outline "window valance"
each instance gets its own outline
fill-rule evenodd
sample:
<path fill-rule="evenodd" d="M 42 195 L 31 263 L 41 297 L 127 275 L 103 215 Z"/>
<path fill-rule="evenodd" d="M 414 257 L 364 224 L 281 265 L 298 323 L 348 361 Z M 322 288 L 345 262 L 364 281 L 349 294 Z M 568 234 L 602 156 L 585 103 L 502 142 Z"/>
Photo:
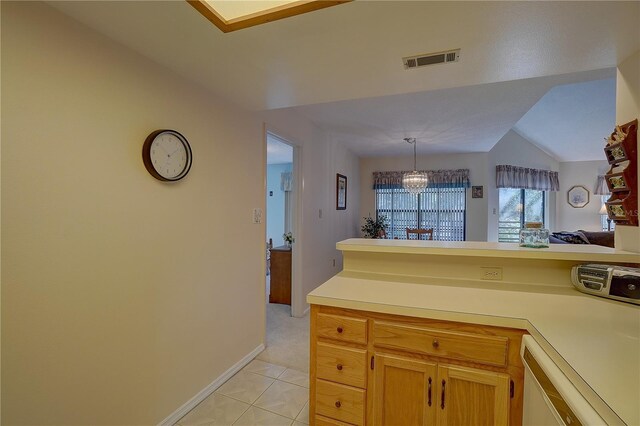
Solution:
<path fill-rule="evenodd" d="M 470 188 L 469 169 L 458 169 L 456 170 L 433 170 L 419 171 L 427 174 L 429 182 L 427 188 Z M 406 171 L 384 171 L 382 172 L 373 172 L 373 189 L 391 189 L 402 188 L 402 178 Z"/>
<path fill-rule="evenodd" d="M 534 169 L 508 165 L 496 165 L 496 184 L 497 188 L 506 188 L 529 189 L 548 191 L 559 191 L 559 185 L 558 172 L 546 170 Z"/>

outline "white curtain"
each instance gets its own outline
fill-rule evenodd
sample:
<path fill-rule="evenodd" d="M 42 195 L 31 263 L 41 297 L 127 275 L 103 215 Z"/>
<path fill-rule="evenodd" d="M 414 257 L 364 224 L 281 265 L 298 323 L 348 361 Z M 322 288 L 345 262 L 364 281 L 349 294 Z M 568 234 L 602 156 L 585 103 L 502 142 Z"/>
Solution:
<path fill-rule="evenodd" d="M 291 196 L 293 188 L 293 177 L 292 172 L 282 172 L 281 175 L 281 188 L 284 192 L 285 197 L 284 216 L 284 232 L 287 233 L 292 231 L 292 196 Z"/>
<path fill-rule="evenodd" d="M 594 192 L 595 195 L 610 195 L 610 191 L 609 190 L 604 175 L 598 175 L 597 178 L 596 186 Z"/>
<path fill-rule="evenodd" d="M 292 191 L 293 185 L 292 172 L 282 172 L 281 175 L 281 190 L 288 192 Z"/>
<path fill-rule="evenodd" d="M 496 165 L 496 184 L 497 188 L 505 188 L 530 189 L 548 191 L 559 191 L 559 185 L 558 172 L 546 170 L 534 169 L 508 165 Z"/>

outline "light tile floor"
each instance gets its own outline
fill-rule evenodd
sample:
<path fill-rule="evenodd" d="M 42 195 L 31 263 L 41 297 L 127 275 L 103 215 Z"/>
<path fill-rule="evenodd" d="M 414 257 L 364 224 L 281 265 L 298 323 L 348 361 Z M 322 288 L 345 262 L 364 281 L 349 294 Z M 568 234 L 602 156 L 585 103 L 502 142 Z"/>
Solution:
<path fill-rule="evenodd" d="M 308 373 L 283 367 L 258 360 L 254 360 L 226 382 L 211 395 L 180 420 L 176 425 L 185 426 L 220 425 L 253 426 L 302 426 L 308 424 L 308 410 L 309 384 Z"/>

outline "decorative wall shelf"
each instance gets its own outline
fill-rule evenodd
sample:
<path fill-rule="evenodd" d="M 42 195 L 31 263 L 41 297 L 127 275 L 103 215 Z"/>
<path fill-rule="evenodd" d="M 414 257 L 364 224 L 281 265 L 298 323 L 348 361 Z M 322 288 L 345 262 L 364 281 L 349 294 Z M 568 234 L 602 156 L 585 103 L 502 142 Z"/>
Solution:
<path fill-rule="evenodd" d="M 611 167 L 605 176 L 605 180 L 612 196 L 607 200 L 606 205 L 609 218 L 617 224 L 634 226 L 638 226 L 638 189 L 637 174 L 638 164 L 637 135 L 638 119 L 617 127 L 608 139 L 608 144 L 604 149 L 605 155 Z M 620 130 L 627 135 L 622 135 Z"/>

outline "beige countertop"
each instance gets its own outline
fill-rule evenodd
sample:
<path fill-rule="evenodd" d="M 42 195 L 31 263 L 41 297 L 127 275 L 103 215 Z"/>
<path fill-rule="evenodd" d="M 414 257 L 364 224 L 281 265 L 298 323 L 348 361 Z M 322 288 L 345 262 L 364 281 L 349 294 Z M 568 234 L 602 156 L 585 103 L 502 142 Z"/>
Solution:
<path fill-rule="evenodd" d="M 482 242 L 462 241 L 437 241 L 353 238 L 336 243 L 337 249 L 346 252 L 366 252 L 408 254 L 417 254 L 474 257 L 491 257 L 529 259 L 540 259 L 557 260 L 611 262 L 621 263 L 625 262 L 640 263 L 640 254 L 591 244 L 551 244 L 549 248 L 524 248 L 515 243 Z"/>
<path fill-rule="evenodd" d="M 457 285 L 434 282 L 427 284 L 359 278 L 358 274 L 343 272 L 316 289 L 307 296 L 307 303 L 352 309 L 526 329 L 545 350 L 558 366 L 605 420 L 611 424 L 640 425 L 640 307 L 583 294 L 570 287 L 531 286 L 523 285 L 507 286 L 493 283 Z M 348 246 L 355 240 L 348 240 L 337 245 L 340 250 L 348 250 Z M 411 250 L 411 246 L 403 241 L 404 250 Z M 393 248 L 394 244 L 384 246 Z"/>

